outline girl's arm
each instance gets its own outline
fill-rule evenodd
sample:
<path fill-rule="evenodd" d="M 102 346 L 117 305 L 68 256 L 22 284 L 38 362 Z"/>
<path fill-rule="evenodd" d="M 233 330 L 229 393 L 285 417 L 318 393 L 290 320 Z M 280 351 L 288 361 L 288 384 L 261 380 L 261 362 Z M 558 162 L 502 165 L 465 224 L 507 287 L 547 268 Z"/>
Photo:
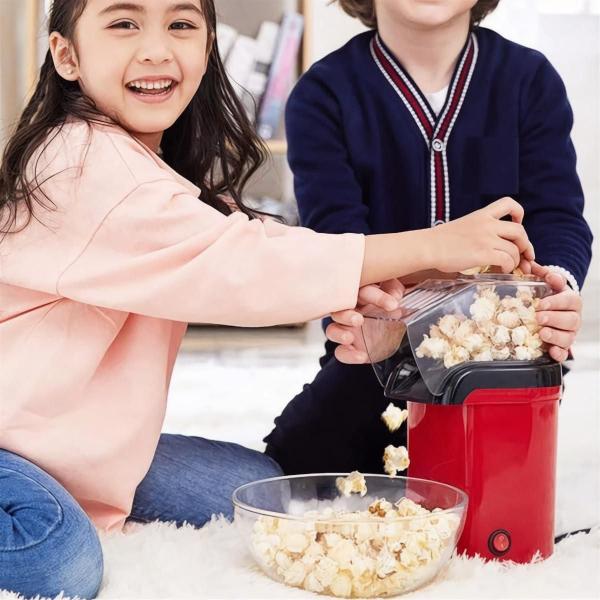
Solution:
<path fill-rule="evenodd" d="M 453 271 L 483 264 L 499 265 L 509 272 L 519 260 L 519 252 L 531 252 L 528 241 L 521 225 L 498 220 L 509 213 L 517 221 L 521 216 L 520 206 L 508 198 L 469 216 L 431 230 L 371 236 L 318 234 L 305 228 L 290 228 L 272 222 L 250 221 L 240 213 L 227 217 L 199 201 L 177 182 L 166 179 L 140 185 L 109 211 L 59 276 L 55 286 L 58 295 L 91 305 L 184 322 L 200 322 L 247 326 L 262 326 L 312 319 L 356 305 L 359 286 L 430 268 Z"/>
<path fill-rule="evenodd" d="M 503 198 L 482 209 L 464 217 L 439 226 L 433 229 L 420 230 L 396 234 L 367 235 L 364 265 L 361 278 L 361 286 L 430 269 L 436 269 L 443 272 L 455 272 L 482 265 L 498 266 L 507 274 L 520 264 L 522 255 L 529 261 L 534 259 L 533 248 L 521 223 L 523 219 L 523 208 L 511 198 Z M 501 220 L 509 216 L 512 221 Z"/>

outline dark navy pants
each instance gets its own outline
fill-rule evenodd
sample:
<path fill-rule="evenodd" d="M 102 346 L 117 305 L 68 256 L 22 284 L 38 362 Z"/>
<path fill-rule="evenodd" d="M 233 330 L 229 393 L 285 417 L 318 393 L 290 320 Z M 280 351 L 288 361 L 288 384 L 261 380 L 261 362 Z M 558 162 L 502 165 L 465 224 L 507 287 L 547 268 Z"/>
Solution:
<path fill-rule="evenodd" d="M 346 472 L 357 470 L 367 473 L 383 473 L 382 455 L 386 445 L 406 445 L 406 424 L 398 432 L 391 434 L 381 419 L 381 415 L 390 401 L 384 397 L 383 390 L 370 365 L 346 365 L 337 361 L 333 355 L 335 345 L 329 341 L 326 345 L 326 354 L 320 359 L 321 369 L 313 381 L 305 385 L 303 389 L 286 407 L 280 416 L 275 419 L 275 428 L 265 439 L 267 446 L 266 453 L 280 465 L 286 474 L 321 472 Z M 394 402 L 398 406 L 405 408 L 400 402 Z"/>

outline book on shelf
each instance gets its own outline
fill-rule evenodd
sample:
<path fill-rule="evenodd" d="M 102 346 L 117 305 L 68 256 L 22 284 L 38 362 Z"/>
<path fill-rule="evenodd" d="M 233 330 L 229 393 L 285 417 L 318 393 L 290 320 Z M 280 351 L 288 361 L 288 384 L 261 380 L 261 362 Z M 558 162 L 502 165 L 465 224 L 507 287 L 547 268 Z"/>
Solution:
<path fill-rule="evenodd" d="M 257 45 L 256 39 L 243 35 L 237 35 L 225 63 L 225 69 L 238 97 L 243 101 L 248 79 L 254 68 Z"/>
<path fill-rule="evenodd" d="M 260 136 L 267 140 L 272 139 L 277 131 L 286 102 L 293 74 L 294 74 L 303 33 L 304 21 L 303 16 L 298 13 L 290 11 L 285 13 L 280 28 L 275 53 L 271 67 L 265 92 L 261 102 L 257 122 L 257 129 Z"/>
<path fill-rule="evenodd" d="M 220 53 L 230 80 L 250 119 L 255 123 L 258 133 L 266 140 L 272 139 L 277 131 L 285 105 L 295 70 L 302 37 L 304 22 L 302 15 L 295 12 L 286 12 L 280 24 L 270 21 L 264 21 L 261 25 L 256 39 L 240 34 L 235 28 L 227 24 L 219 23 L 217 27 L 217 39 Z"/>
<path fill-rule="evenodd" d="M 256 54 L 255 58 L 254 69 L 248 78 L 246 87 L 254 102 L 252 108 L 254 109 L 250 114 L 252 121 L 256 120 L 257 116 L 256 112 L 267 87 L 269 73 L 276 48 L 280 27 L 278 24 L 271 21 L 264 21 L 261 25 L 257 38 Z"/>

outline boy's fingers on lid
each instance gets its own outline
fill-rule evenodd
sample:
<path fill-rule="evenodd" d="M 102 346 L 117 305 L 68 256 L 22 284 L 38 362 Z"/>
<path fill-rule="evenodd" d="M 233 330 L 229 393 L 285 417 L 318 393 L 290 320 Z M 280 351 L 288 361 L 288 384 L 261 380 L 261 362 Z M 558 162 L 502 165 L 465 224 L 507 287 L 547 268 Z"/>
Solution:
<path fill-rule="evenodd" d="M 358 312 L 354 310 L 344 310 L 332 314 L 331 316 L 333 321 L 342 325 L 349 327 L 354 327 L 356 322 L 358 327 L 360 324 L 361 326 L 363 319 L 362 315 Z"/>
<path fill-rule="evenodd" d="M 359 293 L 359 301 L 361 305 L 366 305 L 370 304 L 389 311 L 396 309 L 398 305 L 398 301 L 390 294 L 375 286 L 364 286 Z"/>
<path fill-rule="evenodd" d="M 348 328 L 344 326 L 333 323 L 327 327 L 326 331 L 326 335 L 328 339 L 336 343 L 342 344 L 347 346 L 354 343 L 354 335 L 352 331 Z"/>
<path fill-rule="evenodd" d="M 364 364 L 368 361 L 368 357 L 365 352 L 359 351 L 353 348 L 349 348 L 345 346 L 338 346 L 335 350 L 335 355 L 338 361 L 347 364 Z"/>
<path fill-rule="evenodd" d="M 552 358 L 556 361 L 560 363 L 565 361 L 568 357 L 568 350 L 557 346 L 551 346 L 549 349 L 549 353 Z"/>
<path fill-rule="evenodd" d="M 545 276 L 545 281 L 551 286 L 554 291 L 561 292 L 567 288 L 567 282 L 565 278 L 559 273 L 548 271 Z"/>
<path fill-rule="evenodd" d="M 580 312 L 582 309 L 582 301 L 580 295 L 576 292 L 570 289 L 566 289 L 551 296 L 547 296 L 540 301 L 537 307 L 537 311 L 545 311 L 568 310 Z"/>
<path fill-rule="evenodd" d="M 382 283 L 381 287 L 384 291 L 390 294 L 397 300 L 401 300 L 403 296 L 405 291 L 405 287 L 399 279 L 393 279 Z"/>

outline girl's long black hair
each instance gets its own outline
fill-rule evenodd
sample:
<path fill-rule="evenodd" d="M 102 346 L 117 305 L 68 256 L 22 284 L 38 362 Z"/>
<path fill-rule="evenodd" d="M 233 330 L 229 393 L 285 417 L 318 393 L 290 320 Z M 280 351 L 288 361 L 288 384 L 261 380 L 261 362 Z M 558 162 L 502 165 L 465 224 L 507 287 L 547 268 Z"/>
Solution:
<path fill-rule="evenodd" d="M 213 40 L 206 72 L 198 91 L 177 121 L 164 132 L 161 145 L 165 162 L 177 172 L 201 189 L 201 200 L 227 215 L 232 209 L 220 197 L 226 195 L 232 198 L 239 210 L 252 217 L 256 214 L 242 204 L 242 191 L 248 180 L 268 158 L 268 151 L 256 133 L 227 76 L 219 54 L 216 39 L 216 12 L 213 0 L 200 0 L 209 35 Z M 56 71 L 50 51 L 48 51 L 34 92 L 19 120 L 15 131 L 6 145 L 0 167 L 0 234 L 14 233 L 26 227 L 34 216 L 35 203 L 46 207 L 53 202 L 40 190 L 44 182 L 39 180 L 36 165 L 30 163 L 38 150 L 50 142 L 49 135 L 53 130 L 58 134 L 68 118 L 81 119 L 90 125 L 99 122 L 106 123 L 107 117 L 99 112 L 92 101 L 83 94 L 78 83 L 65 80 Z M 75 25 L 86 7 L 86 0 L 54 0 L 50 11 L 48 26 L 49 33 L 58 32 L 67 39 L 74 40 Z M 24 208 L 25 219 L 21 224 L 21 212 Z M 18 216 L 19 227 L 15 228 Z"/>

